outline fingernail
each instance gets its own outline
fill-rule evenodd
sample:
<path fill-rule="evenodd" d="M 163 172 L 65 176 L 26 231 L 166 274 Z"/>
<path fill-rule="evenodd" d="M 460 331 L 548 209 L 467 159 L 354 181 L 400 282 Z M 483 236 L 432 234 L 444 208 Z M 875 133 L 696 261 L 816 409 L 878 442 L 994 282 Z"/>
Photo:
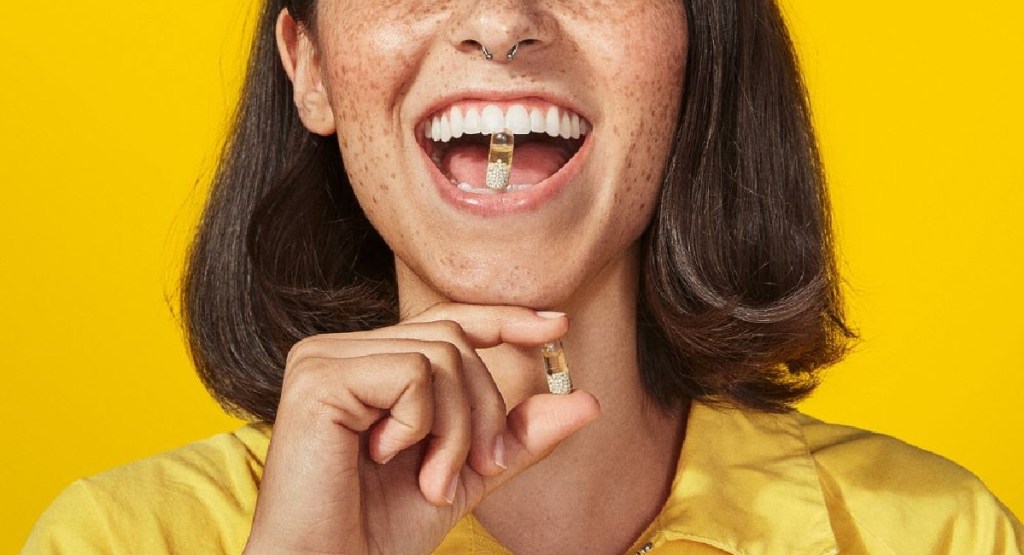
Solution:
<path fill-rule="evenodd" d="M 564 312 L 545 311 L 539 311 L 535 313 L 540 317 L 547 319 L 555 319 L 567 316 Z"/>
<path fill-rule="evenodd" d="M 493 451 L 495 464 L 503 469 L 508 469 L 506 458 L 504 438 L 500 434 L 495 439 Z"/>
<path fill-rule="evenodd" d="M 455 496 L 457 491 L 459 480 L 459 476 L 455 474 L 452 478 L 447 488 L 445 495 L 445 499 L 448 504 L 451 505 L 454 503 Z"/>
<path fill-rule="evenodd" d="M 386 450 L 382 450 L 377 459 L 378 463 L 382 465 L 386 464 L 396 457 L 399 451 L 389 452 Z"/>

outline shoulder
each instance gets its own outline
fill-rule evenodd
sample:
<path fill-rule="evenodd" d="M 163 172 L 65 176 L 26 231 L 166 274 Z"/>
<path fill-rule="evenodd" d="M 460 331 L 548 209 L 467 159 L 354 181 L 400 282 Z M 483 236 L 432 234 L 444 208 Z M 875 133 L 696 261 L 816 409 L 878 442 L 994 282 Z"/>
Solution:
<path fill-rule="evenodd" d="M 269 439 L 269 426 L 250 425 L 231 433 L 225 433 L 86 478 L 75 481 L 58 496 L 38 520 L 24 548 L 24 553 L 97 553 L 115 551 L 121 546 L 128 552 L 241 552 L 247 535 Z"/>
<path fill-rule="evenodd" d="M 1024 527 L 976 476 L 954 462 L 891 437 L 850 427 L 825 423 L 798 413 L 796 418 L 802 430 L 811 456 L 816 466 L 821 487 L 837 539 L 843 538 L 847 544 L 871 553 L 1020 553 L 1024 546 Z"/>

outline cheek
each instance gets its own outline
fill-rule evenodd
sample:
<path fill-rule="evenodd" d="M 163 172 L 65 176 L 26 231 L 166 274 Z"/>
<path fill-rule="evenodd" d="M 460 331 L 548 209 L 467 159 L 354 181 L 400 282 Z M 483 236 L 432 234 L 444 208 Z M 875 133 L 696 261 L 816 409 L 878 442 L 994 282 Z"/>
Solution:
<path fill-rule="evenodd" d="M 630 13 L 630 24 L 621 26 L 616 44 L 625 45 L 609 65 L 621 71 L 606 73 L 608 86 L 612 93 L 616 116 L 612 131 L 624 153 L 622 173 L 623 182 L 616 199 L 622 217 L 646 223 L 653 213 L 671 150 L 681 106 L 687 50 L 685 13 L 681 4 L 652 2 L 647 9 L 639 8 Z"/>
<path fill-rule="evenodd" d="M 414 79 L 422 57 L 435 39 L 448 10 L 445 2 L 416 2 L 409 0 L 392 1 L 388 3 L 347 0 L 323 3 L 318 14 L 318 34 L 324 79 L 339 126 L 339 139 L 357 145 L 369 134 L 378 135 L 393 131 L 395 109 L 404 97 L 408 86 Z"/>
<path fill-rule="evenodd" d="M 317 28 L 321 71 L 337 126 L 337 136 L 347 172 L 361 205 L 372 221 L 379 221 L 394 217 L 389 186 L 398 180 L 396 168 L 401 164 L 398 139 L 402 131 L 397 108 L 404 98 L 407 86 L 415 77 L 416 68 L 438 27 L 436 21 L 443 13 L 443 3 L 401 1 L 382 6 L 377 2 L 321 2 Z"/>

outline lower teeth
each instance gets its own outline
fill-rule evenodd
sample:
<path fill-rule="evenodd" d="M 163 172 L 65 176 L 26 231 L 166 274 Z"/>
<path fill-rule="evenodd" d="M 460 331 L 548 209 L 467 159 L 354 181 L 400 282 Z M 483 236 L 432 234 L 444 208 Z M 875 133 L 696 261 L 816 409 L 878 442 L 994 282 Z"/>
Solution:
<path fill-rule="evenodd" d="M 501 191 L 489 188 L 474 188 L 471 184 L 463 182 L 458 183 L 452 178 L 451 183 L 459 189 L 463 191 L 478 194 L 484 194 L 491 195 L 506 192 L 517 192 L 525 190 L 533 186 L 529 184 L 510 185 L 505 189 Z"/>

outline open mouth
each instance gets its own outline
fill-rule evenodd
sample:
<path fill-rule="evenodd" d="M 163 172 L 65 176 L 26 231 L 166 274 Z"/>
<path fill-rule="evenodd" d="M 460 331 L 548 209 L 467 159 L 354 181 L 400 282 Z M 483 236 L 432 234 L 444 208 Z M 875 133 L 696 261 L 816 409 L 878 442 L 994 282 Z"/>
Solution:
<path fill-rule="evenodd" d="M 452 186 L 469 193 L 487 195 L 524 191 L 556 174 L 579 152 L 591 127 L 585 119 L 568 109 L 541 101 L 491 102 L 463 100 L 429 116 L 420 126 L 420 142 L 429 157 Z M 515 147 L 508 189 L 499 193 L 486 185 L 490 135 L 507 129 L 515 135 Z"/>

